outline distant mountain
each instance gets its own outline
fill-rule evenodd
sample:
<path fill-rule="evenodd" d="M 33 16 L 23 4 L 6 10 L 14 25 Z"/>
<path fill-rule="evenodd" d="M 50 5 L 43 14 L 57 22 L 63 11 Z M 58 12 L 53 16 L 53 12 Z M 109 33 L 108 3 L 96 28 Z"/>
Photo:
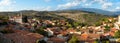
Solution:
<path fill-rule="evenodd" d="M 108 11 L 100 9 L 90 8 L 77 8 L 73 9 L 68 9 L 71 10 L 78 10 L 88 12 L 93 12 L 99 14 L 108 15 L 113 16 L 118 15 L 114 12 Z M 120 12 L 119 13 L 120 15 Z"/>
<path fill-rule="evenodd" d="M 115 13 L 112 12 L 99 9 L 91 8 L 78 8 L 76 9 L 71 9 L 73 10 L 77 10 L 89 12 L 92 12 L 100 14 L 109 15 L 113 15 Z"/>
<path fill-rule="evenodd" d="M 116 15 L 120 15 L 120 11 L 116 11 L 115 13 Z"/>

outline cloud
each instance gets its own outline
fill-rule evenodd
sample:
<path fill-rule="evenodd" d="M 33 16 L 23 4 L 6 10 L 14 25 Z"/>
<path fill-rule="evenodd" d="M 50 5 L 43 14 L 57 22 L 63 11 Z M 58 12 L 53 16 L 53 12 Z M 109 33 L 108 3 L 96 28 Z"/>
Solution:
<path fill-rule="evenodd" d="M 80 2 L 85 3 L 87 0 L 73 0 L 71 1 Z"/>
<path fill-rule="evenodd" d="M 96 2 L 100 4 L 106 3 L 105 2 L 105 0 L 94 0 L 94 2 Z"/>
<path fill-rule="evenodd" d="M 118 6 L 114 8 L 115 9 L 109 10 L 113 12 L 120 11 L 120 6 Z"/>
<path fill-rule="evenodd" d="M 86 7 L 90 6 L 94 4 L 96 4 L 100 5 L 102 9 L 107 9 L 113 5 L 113 3 L 109 2 L 106 1 L 108 0 L 66 0 L 69 2 L 67 3 L 58 5 L 57 8 L 58 9 L 65 9 L 78 6 Z"/>
<path fill-rule="evenodd" d="M 50 11 L 51 9 L 51 7 L 49 6 L 47 7 L 45 7 L 41 10 L 46 11 Z"/>
<path fill-rule="evenodd" d="M 73 3 L 68 3 L 60 5 L 58 5 L 58 8 L 68 8 L 79 5 L 81 3 L 71 2 Z"/>
<path fill-rule="evenodd" d="M 88 0 L 67 0 L 68 2 L 64 4 L 61 4 L 57 6 L 57 10 L 60 9 L 65 9 L 77 6 L 79 6 L 82 1 L 84 3 Z"/>
<path fill-rule="evenodd" d="M 116 7 L 116 10 L 120 10 L 120 7 Z"/>
<path fill-rule="evenodd" d="M 51 11 L 51 9 L 52 11 L 51 6 L 43 7 L 39 6 L 37 7 L 33 7 L 32 10 L 43 11 Z M 27 9 L 27 8 L 25 9 L 30 10 L 32 9 Z"/>
<path fill-rule="evenodd" d="M 120 11 L 120 7 L 116 7 L 113 11 Z"/>
<path fill-rule="evenodd" d="M 110 2 L 106 2 L 109 0 L 94 0 L 94 1 L 89 4 L 91 4 L 96 3 L 97 5 L 97 3 L 101 5 L 102 9 L 106 9 L 112 6 L 114 4 Z"/>
<path fill-rule="evenodd" d="M 16 2 L 12 0 L 1 0 L 0 2 L 0 6 L 8 6 L 13 4 L 14 3 Z"/>
<path fill-rule="evenodd" d="M 16 7 L 13 7 L 15 3 L 15 1 L 13 0 L 0 0 L 0 11 L 14 11 L 12 10 Z"/>
<path fill-rule="evenodd" d="M 110 3 L 103 3 L 102 8 L 105 9 L 106 9 L 112 6 L 114 4 Z"/>
<path fill-rule="evenodd" d="M 92 4 L 88 3 L 82 6 L 86 7 L 91 6 L 91 5 Z"/>

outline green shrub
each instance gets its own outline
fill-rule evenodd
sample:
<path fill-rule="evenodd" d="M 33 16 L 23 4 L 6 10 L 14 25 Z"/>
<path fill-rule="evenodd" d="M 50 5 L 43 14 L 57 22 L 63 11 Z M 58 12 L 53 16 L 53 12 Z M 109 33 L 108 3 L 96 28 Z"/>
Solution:
<path fill-rule="evenodd" d="M 115 34 L 114 38 L 115 37 L 116 38 L 120 38 L 120 30 L 118 30 Z"/>
<path fill-rule="evenodd" d="M 68 42 L 69 43 L 77 43 L 78 42 L 78 38 L 74 35 L 72 37 Z"/>

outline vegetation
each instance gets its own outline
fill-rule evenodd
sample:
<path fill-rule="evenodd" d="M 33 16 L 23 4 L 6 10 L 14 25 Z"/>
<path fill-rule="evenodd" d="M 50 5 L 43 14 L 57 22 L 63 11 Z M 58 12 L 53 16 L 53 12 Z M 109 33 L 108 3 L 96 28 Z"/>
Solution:
<path fill-rule="evenodd" d="M 78 43 L 78 39 L 74 34 L 71 39 L 70 39 L 68 43 Z"/>
<path fill-rule="evenodd" d="M 37 40 L 36 43 L 46 43 L 46 41 L 42 40 Z"/>
<path fill-rule="evenodd" d="M 68 23 L 66 26 L 67 28 L 71 28 L 72 26 L 72 25 Z"/>
<path fill-rule="evenodd" d="M 8 21 L 8 16 L 1 16 L 0 14 L 0 21 L 1 19 L 0 26 L 2 25 L 6 25 Z"/>
<path fill-rule="evenodd" d="M 100 22 L 97 22 L 96 21 L 95 26 L 99 26 L 103 23 Z"/>
<path fill-rule="evenodd" d="M 78 10 L 74 11 L 50 11 L 52 12 L 48 11 L 50 12 L 46 11 L 40 11 L 42 12 L 34 11 L 31 10 L 29 11 L 24 10 L 26 11 L 12 12 L 1 12 L 0 15 L 2 15 L 6 16 L 20 14 L 18 13 L 22 12 L 23 16 L 29 16 L 36 17 L 40 19 L 46 20 L 50 19 L 48 20 L 68 20 L 66 21 L 70 22 L 70 24 L 74 22 L 84 23 L 88 25 L 95 25 L 95 23 L 100 21 L 101 19 L 102 17 L 104 21 L 108 21 L 107 20 L 103 18 L 107 18 L 111 16 L 107 16 L 99 14 L 98 14 L 91 12 L 77 11 Z M 75 23 L 74 25 L 79 25 Z M 100 24 L 98 23 L 97 23 L 98 25 Z"/>
<path fill-rule="evenodd" d="M 41 34 L 45 36 L 48 36 L 48 34 L 45 30 L 44 32 L 45 27 L 42 27 L 38 29 L 37 28 L 35 32 Z"/>
<path fill-rule="evenodd" d="M 116 38 L 120 38 L 120 30 L 118 30 L 115 34 L 114 38 L 115 37 Z"/>
<path fill-rule="evenodd" d="M 78 22 L 73 22 L 72 26 L 75 27 L 79 26 L 81 24 Z"/>
<path fill-rule="evenodd" d="M 105 31 L 110 31 L 110 26 L 105 26 L 105 30 L 104 28 Z"/>

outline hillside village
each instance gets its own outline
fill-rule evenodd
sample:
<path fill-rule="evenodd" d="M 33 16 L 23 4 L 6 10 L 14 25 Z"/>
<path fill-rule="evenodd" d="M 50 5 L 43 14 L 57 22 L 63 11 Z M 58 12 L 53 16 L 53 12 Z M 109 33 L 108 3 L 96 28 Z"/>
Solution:
<path fill-rule="evenodd" d="M 75 23 L 74 25 L 69 22 L 65 20 L 44 20 L 33 17 L 27 17 L 23 19 L 23 15 L 21 14 L 17 14 L 19 15 L 9 16 L 8 15 L 8 19 L 0 19 L 0 43 L 119 43 L 120 41 L 120 28 L 119 30 L 120 22 L 120 16 L 119 16 L 116 18 L 104 18 L 106 19 L 102 21 L 99 25 L 95 26 L 87 26 L 84 24 L 79 24 Z"/>

